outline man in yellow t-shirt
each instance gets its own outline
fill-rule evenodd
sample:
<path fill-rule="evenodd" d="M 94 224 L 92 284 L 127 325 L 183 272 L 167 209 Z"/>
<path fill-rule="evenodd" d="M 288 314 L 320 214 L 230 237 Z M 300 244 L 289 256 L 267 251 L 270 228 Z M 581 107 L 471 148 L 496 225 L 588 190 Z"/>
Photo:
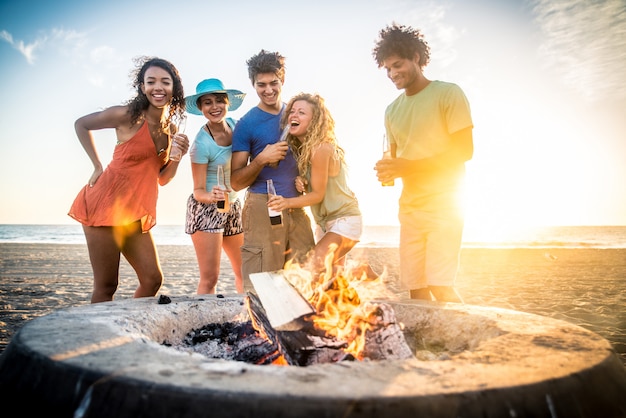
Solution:
<path fill-rule="evenodd" d="M 403 189 L 399 200 L 400 242 L 400 288 L 410 291 L 410 298 L 456 302 L 462 301 L 453 286 L 458 268 L 464 221 L 459 199 L 467 161 L 473 157 L 472 120 L 468 101 L 460 87 L 455 84 L 426 78 L 422 70 L 430 60 L 430 48 L 420 31 L 404 25 L 393 24 L 381 30 L 372 55 L 380 68 L 384 68 L 397 89 L 405 90 L 387 108 L 385 114 L 385 129 L 391 145 L 392 159 L 381 159 L 375 166 L 379 182 L 388 182 L 398 177 L 402 179 Z"/>

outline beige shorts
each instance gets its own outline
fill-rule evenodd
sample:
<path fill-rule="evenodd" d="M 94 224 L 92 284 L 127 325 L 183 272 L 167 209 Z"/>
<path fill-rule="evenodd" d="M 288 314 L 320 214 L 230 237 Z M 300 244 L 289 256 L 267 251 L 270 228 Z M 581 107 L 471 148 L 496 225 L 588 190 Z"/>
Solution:
<path fill-rule="evenodd" d="M 453 215 L 445 216 L 421 212 L 399 213 L 400 229 L 400 289 L 405 290 L 419 289 L 429 286 L 453 286 L 455 281 L 458 268 L 463 228 L 463 219 Z"/>
<path fill-rule="evenodd" d="M 244 234 L 244 242 L 241 248 L 242 260 L 242 273 L 244 281 L 244 292 L 255 291 L 248 276 L 253 273 L 276 271 L 282 269 L 287 261 L 304 262 L 308 253 L 315 245 L 311 222 L 309 217 L 303 209 L 291 209 L 282 211 L 282 225 L 271 225 L 267 204 L 267 194 L 252 193 L 247 192 L 242 213 L 242 222 Z"/>

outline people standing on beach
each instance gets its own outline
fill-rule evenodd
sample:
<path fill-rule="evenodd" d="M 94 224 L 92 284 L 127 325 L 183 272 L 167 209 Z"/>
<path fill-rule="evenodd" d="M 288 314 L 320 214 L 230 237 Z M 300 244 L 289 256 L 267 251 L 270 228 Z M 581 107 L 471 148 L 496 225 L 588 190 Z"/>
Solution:
<path fill-rule="evenodd" d="M 197 289 L 197 294 L 211 294 L 215 293 L 220 270 L 222 248 L 230 260 L 235 279 L 235 288 L 238 293 L 243 293 L 243 283 L 241 271 L 241 255 L 240 248 L 243 243 L 243 231 L 241 219 L 242 206 L 238 192 L 232 190 L 230 184 L 232 136 L 236 121 L 226 115 L 241 107 L 245 94 L 238 90 L 224 88 L 222 81 L 214 78 L 202 80 L 197 86 L 195 94 L 185 98 L 187 112 L 196 115 L 202 115 L 208 120 L 199 130 L 190 148 L 190 157 L 194 187 L 193 192 L 188 199 L 187 206 L 185 232 L 191 236 L 198 262 L 200 277 Z M 218 182 L 218 174 L 224 176 Z M 217 169 L 222 165 L 222 171 Z"/>
<path fill-rule="evenodd" d="M 281 126 L 289 129 L 288 142 L 296 160 L 300 175 L 296 179 L 296 188 L 304 194 L 293 197 L 274 196 L 269 198 L 268 205 L 272 210 L 281 211 L 309 206 L 316 224 L 315 238 L 316 244 L 310 258 L 312 271 L 316 274 L 325 271 L 327 256 L 332 256 L 332 266 L 343 265 L 344 256 L 359 242 L 362 232 L 362 218 L 357 198 L 348 185 L 348 179 L 344 150 L 339 146 L 335 134 L 335 122 L 322 97 L 317 94 L 300 93 L 292 98 L 288 103 L 282 117 Z"/>
<path fill-rule="evenodd" d="M 120 256 L 124 256 L 137 274 L 139 284 L 133 297 L 154 296 L 161 287 L 163 276 L 157 252 L 150 230 L 156 223 L 156 207 L 159 185 L 166 185 L 175 175 L 180 162 L 169 159 L 173 137 L 183 154 L 187 152 L 189 141 L 185 134 L 177 134 L 174 121 L 182 119 L 185 109 L 183 85 L 178 71 L 169 61 L 155 57 L 142 57 L 137 60 L 133 83 L 137 95 L 126 104 L 115 106 L 79 118 L 75 123 L 75 129 L 80 142 L 95 168 L 88 182 L 75 199 L 68 215 L 82 223 L 94 276 L 94 285 L 91 303 L 111 301 L 118 287 Z M 117 142 L 111 161 L 104 170 L 94 144 L 92 130 L 115 129 Z"/>
<path fill-rule="evenodd" d="M 285 197 L 295 197 L 299 195 L 294 180 L 298 174 L 297 164 L 286 141 L 278 141 L 281 135 L 280 121 L 285 105 L 280 98 L 285 77 L 285 58 L 279 53 L 262 50 L 247 61 L 249 77 L 260 100 L 258 104 L 244 115 L 237 124 L 233 133 L 231 185 L 235 191 L 248 187 L 242 213 L 244 236 L 244 243 L 241 248 L 242 256 L 242 271 L 245 291 L 255 291 L 248 275 L 259 272 L 280 270 L 291 260 L 301 262 L 315 244 L 310 220 L 303 208 L 282 211 L 282 225 L 271 225 L 267 204 L 268 197 L 267 180 L 272 179 L 277 193 Z"/>
<path fill-rule="evenodd" d="M 460 199 L 462 184 L 465 173 L 465 162 L 473 157 L 473 125 L 468 100 L 460 87 L 452 83 L 426 79 L 423 70 L 430 60 L 430 47 L 419 30 L 394 23 L 381 30 L 373 51 L 373 56 L 379 68 L 384 68 L 397 89 L 405 90 L 385 110 L 386 135 L 390 139 L 392 158 L 379 160 L 375 167 L 379 181 L 384 183 L 402 177 L 403 188 L 399 201 L 400 243 L 400 288 L 410 291 L 410 298 L 443 301 L 462 302 L 454 287 L 458 267 L 464 222 Z"/>

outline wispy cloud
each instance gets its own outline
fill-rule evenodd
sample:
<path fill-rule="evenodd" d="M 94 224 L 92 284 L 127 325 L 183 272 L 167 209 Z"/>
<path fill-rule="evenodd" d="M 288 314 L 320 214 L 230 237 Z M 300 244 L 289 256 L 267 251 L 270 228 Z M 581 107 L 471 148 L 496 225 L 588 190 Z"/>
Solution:
<path fill-rule="evenodd" d="M 534 0 L 534 13 L 544 37 L 540 48 L 541 58 L 545 64 L 562 75 L 563 81 L 591 100 L 597 100 L 609 97 L 626 98 L 626 85 L 623 78 L 623 70 L 626 66 L 626 5 L 624 0 L 601 0 L 590 2 L 586 0 Z"/>
<path fill-rule="evenodd" d="M 27 44 L 21 40 L 15 40 L 11 34 L 5 30 L 1 30 L 0 33 L 0 39 L 10 44 L 14 48 L 20 52 L 25 58 L 29 64 L 34 64 L 35 60 L 35 54 L 36 50 L 40 49 L 46 43 L 47 39 L 45 36 L 37 39 L 33 43 Z"/>
<path fill-rule="evenodd" d="M 13 35 L 5 30 L 0 31 L 0 40 L 5 41 L 21 53 L 29 64 L 34 65 L 38 59 L 45 53 L 50 53 L 64 58 L 63 62 L 82 68 L 88 81 L 93 85 L 102 86 L 107 81 L 107 72 L 119 65 L 119 59 L 115 49 L 107 45 L 93 46 L 88 33 L 59 28 L 55 28 L 45 33 L 39 35 L 37 39 L 27 44 L 23 41 L 15 39 Z"/>
<path fill-rule="evenodd" d="M 0 39 L 8 43 L 22 54 L 28 63 L 34 65 L 39 55 L 47 51 L 52 51 L 57 54 L 70 55 L 74 54 L 85 48 L 88 43 L 86 34 L 72 30 L 60 29 L 56 28 L 46 33 L 40 34 L 34 41 L 27 43 L 22 40 L 15 39 L 12 34 L 5 30 L 0 31 Z"/>

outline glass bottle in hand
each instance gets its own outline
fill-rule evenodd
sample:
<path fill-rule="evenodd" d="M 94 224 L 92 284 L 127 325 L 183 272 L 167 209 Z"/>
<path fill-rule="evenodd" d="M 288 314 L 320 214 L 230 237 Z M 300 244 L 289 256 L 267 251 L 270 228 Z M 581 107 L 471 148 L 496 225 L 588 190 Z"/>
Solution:
<path fill-rule="evenodd" d="M 183 116 L 180 120 L 178 124 L 176 134 L 172 138 L 172 142 L 170 150 L 169 159 L 172 161 L 180 161 L 182 157 L 182 152 L 181 148 L 177 145 L 176 139 L 177 135 L 185 133 L 187 117 Z"/>
<path fill-rule="evenodd" d="M 391 153 L 391 149 L 389 141 L 386 135 L 383 135 L 383 159 L 389 159 L 393 158 Z M 395 183 L 393 179 L 390 181 L 386 182 L 382 182 L 382 186 L 394 186 Z"/>
<path fill-rule="evenodd" d="M 225 183 L 225 179 L 224 166 L 222 165 L 218 165 L 217 170 L 217 184 L 220 189 L 224 192 L 224 200 L 217 200 L 217 211 L 221 213 L 226 213 L 230 210 L 228 193 L 226 192 L 227 188 Z"/>
<path fill-rule="evenodd" d="M 279 139 L 278 142 L 287 141 L 287 137 L 291 126 L 288 123 L 283 130 Z M 273 168 L 277 168 L 279 164 L 279 162 L 269 164 L 269 166 Z"/>
<path fill-rule="evenodd" d="M 277 226 L 282 225 L 282 212 L 278 211 L 275 211 L 268 207 L 268 211 L 270 220 L 272 226 Z M 274 184 L 272 179 L 267 179 L 267 186 L 268 198 L 276 195 Z"/>

